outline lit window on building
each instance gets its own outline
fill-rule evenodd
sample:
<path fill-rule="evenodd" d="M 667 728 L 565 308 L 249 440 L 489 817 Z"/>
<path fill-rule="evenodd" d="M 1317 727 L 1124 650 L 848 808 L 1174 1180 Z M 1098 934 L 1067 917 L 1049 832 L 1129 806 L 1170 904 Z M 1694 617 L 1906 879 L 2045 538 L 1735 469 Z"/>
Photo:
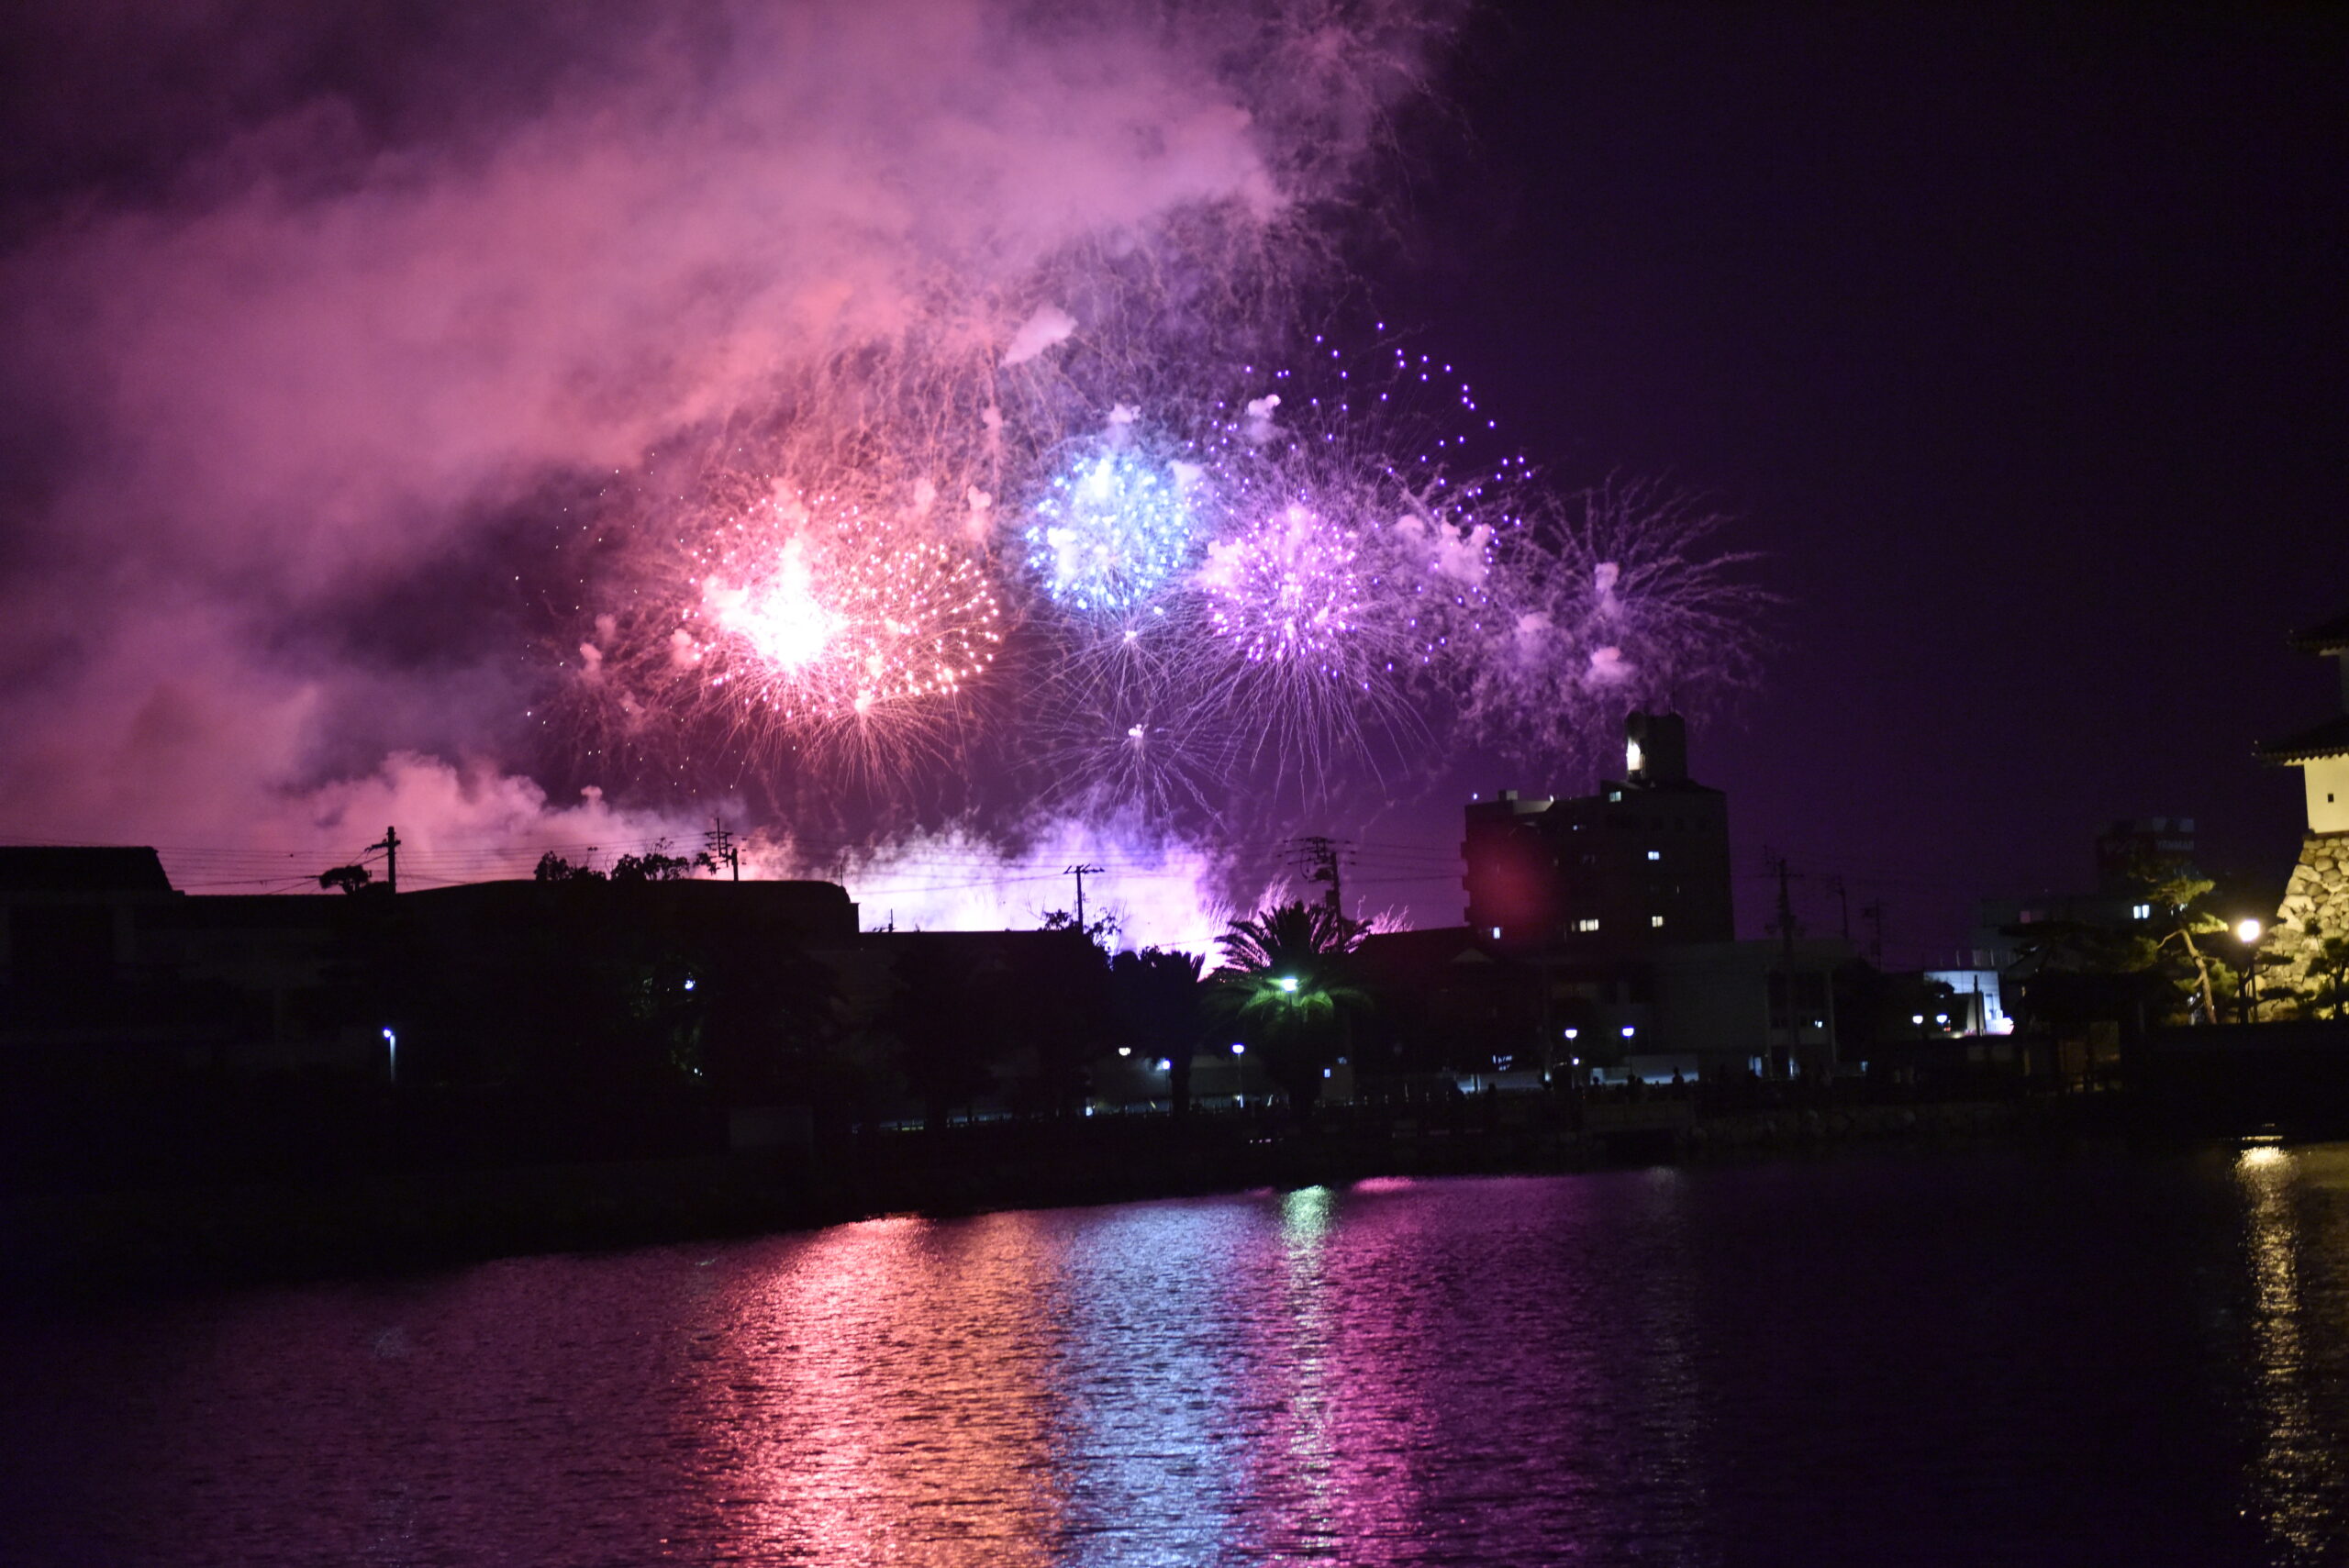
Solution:
<path fill-rule="evenodd" d="M 1664 924 L 1664 917 L 1661 915 L 1652 915 L 1651 919 L 1652 928 L 1661 929 Z"/>
<path fill-rule="evenodd" d="M 1496 925 L 1490 929 L 1492 940 L 1499 940 L 1502 935 L 1502 927 Z"/>
<path fill-rule="evenodd" d="M 2152 912 L 2150 903 L 2139 903 L 2132 906 L 2132 918 L 2142 921 L 2150 918 Z"/>
<path fill-rule="evenodd" d="M 1579 932 L 1595 932 L 1600 929 L 1600 922 L 1597 917 L 1578 919 L 1575 923 L 1575 929 Z"/>
<path fill-rule="evenodd" d="M 1651 849 L 1646 851 L 1646 859 L 1651 862 L 1661 861 L 1661 851 Z"/>

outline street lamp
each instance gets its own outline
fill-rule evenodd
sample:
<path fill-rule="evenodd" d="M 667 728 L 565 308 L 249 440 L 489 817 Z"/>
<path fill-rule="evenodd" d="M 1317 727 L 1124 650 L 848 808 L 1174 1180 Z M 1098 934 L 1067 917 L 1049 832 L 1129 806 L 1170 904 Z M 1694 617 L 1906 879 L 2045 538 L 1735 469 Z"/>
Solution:
<path fill-rule="evenodd" d="M 387 1082 L 396 1084 L 396 1053 L 397 1042 L 395 1031 L 387 1026 L 380 1030 L 387 1048 Z"/>
<path fill-rule="evenodd" d="M 1293 995 L 1298 990 L 1299 982 L 1296 976 L 1279 976 L 1276 981 L 1277 987 L 1286 994 Z"/>
<path fill-rule="evenodd" d="M 2255 1023 L 2257 1019 L 2256 968 L 2258 945 L 2264 931 L 2262 922 L 2255 918 L 2245 917 L 2237 924 L 2234 933 L 2245 949 L 2243 976 L 2243 988 L 2249 1021 Z"/>

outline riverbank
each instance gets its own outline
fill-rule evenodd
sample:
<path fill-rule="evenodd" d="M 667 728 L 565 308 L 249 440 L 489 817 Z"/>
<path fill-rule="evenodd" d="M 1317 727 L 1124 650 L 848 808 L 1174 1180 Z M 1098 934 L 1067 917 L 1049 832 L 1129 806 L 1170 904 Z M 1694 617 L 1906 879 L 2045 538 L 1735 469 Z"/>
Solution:
<path fill-rule="evenodd" d="M 1764 1159 L 1853 1147 L 2076 1140 L 2121 1136 L 2127 1130 L 2114 1095 L 1904 1105 L 1783 1105 L 1700 1116 L 1686 1100 L 1587 1105 L 1570 1117 L 1548 1103 L 1471 1102 L 1434 1114 L 1331 1114 L 1302 1131 L 1274 1117 L 1103 1118 L 1071 1123 L 994 1123 L 927 1132 L 873 1133 L 819 1156 L 809 1151 L 501 1168 L 390 1172 L 328 1184 L 135 1188 L 21 1195 L 0 1206 L 0 1252 L 12 1296 L 50 1298 L 403 1273 L 527 1253 L 587 1251 L 821 1227 L 893 1213 L 950 1215 L 1348 1183 L 1375 1177 L 1561 1173 L 1659 1162 Z"/>

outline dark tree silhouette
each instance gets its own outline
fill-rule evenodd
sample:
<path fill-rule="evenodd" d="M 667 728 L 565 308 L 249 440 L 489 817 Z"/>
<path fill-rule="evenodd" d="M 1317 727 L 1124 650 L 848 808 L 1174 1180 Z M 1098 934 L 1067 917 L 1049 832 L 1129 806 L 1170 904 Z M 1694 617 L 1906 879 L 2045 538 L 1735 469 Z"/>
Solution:
<path fill-rule="evenodd" d="M 1163 1058 L 1169 1064 L 1170 1107 L 1175 1118 L 1184 1119 L 1189 1112 L 1191 1063 L 1203 1025 L 1201 969 L 1204 962 L 1199 955 L 1152 947 L 1117 954 L 1110 969 L 1112 1004 L 1121 1034 L 1129 1042 L 1152 1058 Z"/>

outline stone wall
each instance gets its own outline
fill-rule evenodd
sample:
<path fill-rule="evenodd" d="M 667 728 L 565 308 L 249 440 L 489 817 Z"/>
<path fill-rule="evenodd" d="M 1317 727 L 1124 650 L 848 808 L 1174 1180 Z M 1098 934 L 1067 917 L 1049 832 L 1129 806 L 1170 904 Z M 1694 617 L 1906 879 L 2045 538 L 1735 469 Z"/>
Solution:
<path fill-rule="evenodd" d="M 2316 937 L 2349 936 L 2349 832 L 2311 833 L 2307 836 L 2273 926 L 2262 944 L 2259 984 L 2263 998 L 2263 1016 L 2290 1017 L 2288 994 L 2306 983 L 2309 955 Z M 2268 1003 L 2271 996 L 2275 1005 L 2271 1015 Z"/>

